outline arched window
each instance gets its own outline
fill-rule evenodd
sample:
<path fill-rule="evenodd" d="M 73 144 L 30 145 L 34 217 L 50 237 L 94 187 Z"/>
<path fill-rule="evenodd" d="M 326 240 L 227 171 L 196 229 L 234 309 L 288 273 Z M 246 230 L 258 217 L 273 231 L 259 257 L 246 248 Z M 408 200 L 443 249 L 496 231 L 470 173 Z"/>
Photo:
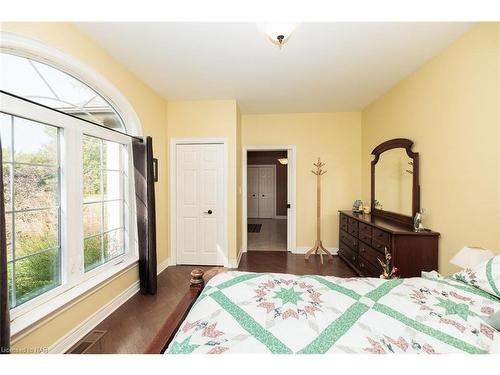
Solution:
<path fill-rule="evenodd" d="M 61 111 L 113 129 L 127 130 L 122 120 L 118 114 L 107 100 L 86 84 L 64 72 L 47 64 L 28 58 L 6 53 L 0 53 L 0 68 L 3 74 L 0 79 L 0 87 L 5 91 Z"/>
<path fill-rule="evenodd" d="M 7 242 L 10 303 L 13 318 L 56 298 L 69 295 L 75 285 L 92 287 L 104 277 L 117 272 L 137 260 L 135 225 L 135 205 L 132 173 L 131 140 L 126 129 L 138 129 L 137 121 L 126 121 L 136 116 L 122 113 L 109 98 L 81 79 L 59 68 L 57 62 L 50 63 L 46 56 L 34 56 L 40 45 L 35 44 L 34 51 L 2 46 L 0 53 L 0 136 L 2 141 Z"/>

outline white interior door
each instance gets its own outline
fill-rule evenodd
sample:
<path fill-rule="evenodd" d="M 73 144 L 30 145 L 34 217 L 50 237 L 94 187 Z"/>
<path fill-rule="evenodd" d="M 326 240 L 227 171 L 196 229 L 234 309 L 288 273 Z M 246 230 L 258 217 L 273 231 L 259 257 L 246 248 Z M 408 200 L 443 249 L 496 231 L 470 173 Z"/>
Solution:
<path fill-rule="evenodd" d="M 177 219 L 176 228 L 177 264 L 214 265 L 224 265 L 223 227 L 225 213 L 223 209 L 223 144 L 197 144 L 195 145 L 176 145 L 176 215 Z"/>
<path fill-rule="evenodd" d="M 275 218 L 275 192 L 276 188 L 275 173 L 275 168 L 271 166 L 264 167 L 259 167 L 259 218 Z"/>
<path fill-rule="evenodd" d="M 259 167 L 251 167 L 249 166 L 247 170 L 247 214 L 249 218 L 259 218 Z"/>

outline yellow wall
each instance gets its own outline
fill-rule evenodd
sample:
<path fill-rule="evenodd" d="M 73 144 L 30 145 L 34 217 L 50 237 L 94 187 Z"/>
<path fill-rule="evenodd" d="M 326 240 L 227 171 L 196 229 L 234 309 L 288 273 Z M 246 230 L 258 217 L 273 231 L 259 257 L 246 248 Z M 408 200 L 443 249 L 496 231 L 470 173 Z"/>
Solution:
<path fill-rule="evenodd" d="M 229 260 L 235 261 L 237 253 L 237 174 L 237 154 L 238 142 L 237 138 L 238 128 L 238 108 L 235 100 L 221 100 L 219 101 L 172 101 L 168 102 L 168 144 L 172 138 L 201 137 L 222 137 L 227 138 L 228 144 L 228 159 L 229 164 L 228 177 L 228 254 Z M 170 234 L 170 224 L 168 230 Z"/>
<path fill-rule="evenodd" d="M 363 197 L 368 200 L 370 193 L 370 153 L 375 146 L 389 138 L 404 137 L 415 141 L 414 150 L 420 153 L 421 206 L 425 209 L 424 225 L 441 233 L 439 253 L 439 271 L 447 275 L 457 269 L 449 263 L 450 258 L 465 245 L 482 246 L 500 253 L 500 237 L 498 233 L 500 226 L 500 63 L 500 28 L 498 24 L 479 24 L 380 98 L 368 106 L 362 113 L 362 158 Z"/>
<path fill-rule="evenodd" d="M 311 247 L 315 240 L 315 212 L 316 180 L 310 169 L 319 155 L 326 164 L 327 174 L 323 176 L 322 238 L 325 246 L 338 247 L 338 209 L 350 209 L 353 201 L 361 196 L 368 202 L 370 181 L 369 169 L 371 149 L 388 138 L 405 137 L 415 141 L 415 150 L 421 154 L 420 172 L 425 225 L 441 232 L 440 251 L 440 271 L 446 273 L 455 271 L 447 262 L 459 248 L 467 244 L 486 247 L 499 251 L 500 205 L 500 63 L 500 27 L 496 24 L 484 24 L 476 27 L 360 113 L 318 113 L 241 115 L 235 100 L 213 101 L 181 101 L 168 103 L 78 29 L 68 23 L 2 23 L 2 30 L 28 36 L 60 49 L 85 63 L 103 75 L 123 93 L 137 113 L 145 134 L 154 137 L 155 156 L 159 159 L 159 181 L 156 185 L 158 261 L 162 262 L 169 257 L 170 237 L 169 208 L 170 204 L 168 147 L 171 137 L 227 137 L 229 146 L 228 216 L 229 259 L 234 262 L 245 232 L 241 226 L 241 145 L 262 145 L 293 144 L 297 146 L 297 247 Z M 50 346 L 138 280 L 136 266 L 101 288 L 92 292 L 60 314 L 47 317 L 43 326 L 15 343 L 15 347 Z"/>
<path fill-rule="evenodd" d="M 297 153 L 297 247 L 312 247 L 316 239 L 316 177 L 311 173 L 312 165 L 320 156 L 325 165 L 327 172 L 322 178 L 322 239 L 325 246 L 338 248 L 338 210 L 351 208 L 353 201 L 361 196 L 361 113 L 299 113 L 295 114 L 282 114 L 242 115 L 242 142 L 243 146 L 254 145 L 296 145 Z"/>
<path fill-rule="evenodd" d="M 157 238 L 158 256 L 159 263 L 167 259 L 168 255 L 167 240 L 167 231 L 160 229 L 167 227 L 167 195 L 168 191 L 167 168 L 167 141 L 166 132 L 167 110 L 166 101 L 141 81 L 110 55 L 102 49 L 92 40 L 72 25 L 67 23 L 1 23 L 1 30 L 29 37 L 61 50 L 86 64 L 109 80 L 127 99 L 140 119 L 144 135 L 151 135 L 154 140 L 154 152 L 159 161 L 159 182 L 155 185 L 156 189 Z M 50 346 L 138 280 L 138 268 L 134 267 L 110 283 L 100 289 L 96 290 L 64 312 L 56 316 L 48 316 L 45 320 L 46 324 L 18 341 L 14 343 L 14 347 L 31 347 Z"/>

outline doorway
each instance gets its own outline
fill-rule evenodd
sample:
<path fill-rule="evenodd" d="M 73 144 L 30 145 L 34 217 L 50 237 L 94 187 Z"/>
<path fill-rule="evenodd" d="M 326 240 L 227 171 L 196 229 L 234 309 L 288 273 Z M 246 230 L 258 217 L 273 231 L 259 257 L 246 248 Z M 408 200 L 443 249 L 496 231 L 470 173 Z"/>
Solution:
<path fill-rule="evenodd" d="M 247 251 L 287 251 L 287 244 L 288 196 L 288 150 L 261 151 L 247 151 Z"/>

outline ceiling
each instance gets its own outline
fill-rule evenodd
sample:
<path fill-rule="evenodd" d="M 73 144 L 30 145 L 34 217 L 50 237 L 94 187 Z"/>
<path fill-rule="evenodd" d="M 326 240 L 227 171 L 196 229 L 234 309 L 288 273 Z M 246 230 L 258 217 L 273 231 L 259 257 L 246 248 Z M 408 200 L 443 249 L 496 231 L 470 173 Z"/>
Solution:
<path fill-rule="evenodd" d="M 432 23 L 301 23 L 282 50 L 270 42 L 254 23 L 118 23 L 92 23 L 76 23 L 79 28 L 91 37 L 144 81 L 168 100 L 201 100 L 236 99 L 243 113 L 325 112 L 338 111 L 359 111 L 448 45 L 467 30 L 472 24 L 454 22 Z"/>

